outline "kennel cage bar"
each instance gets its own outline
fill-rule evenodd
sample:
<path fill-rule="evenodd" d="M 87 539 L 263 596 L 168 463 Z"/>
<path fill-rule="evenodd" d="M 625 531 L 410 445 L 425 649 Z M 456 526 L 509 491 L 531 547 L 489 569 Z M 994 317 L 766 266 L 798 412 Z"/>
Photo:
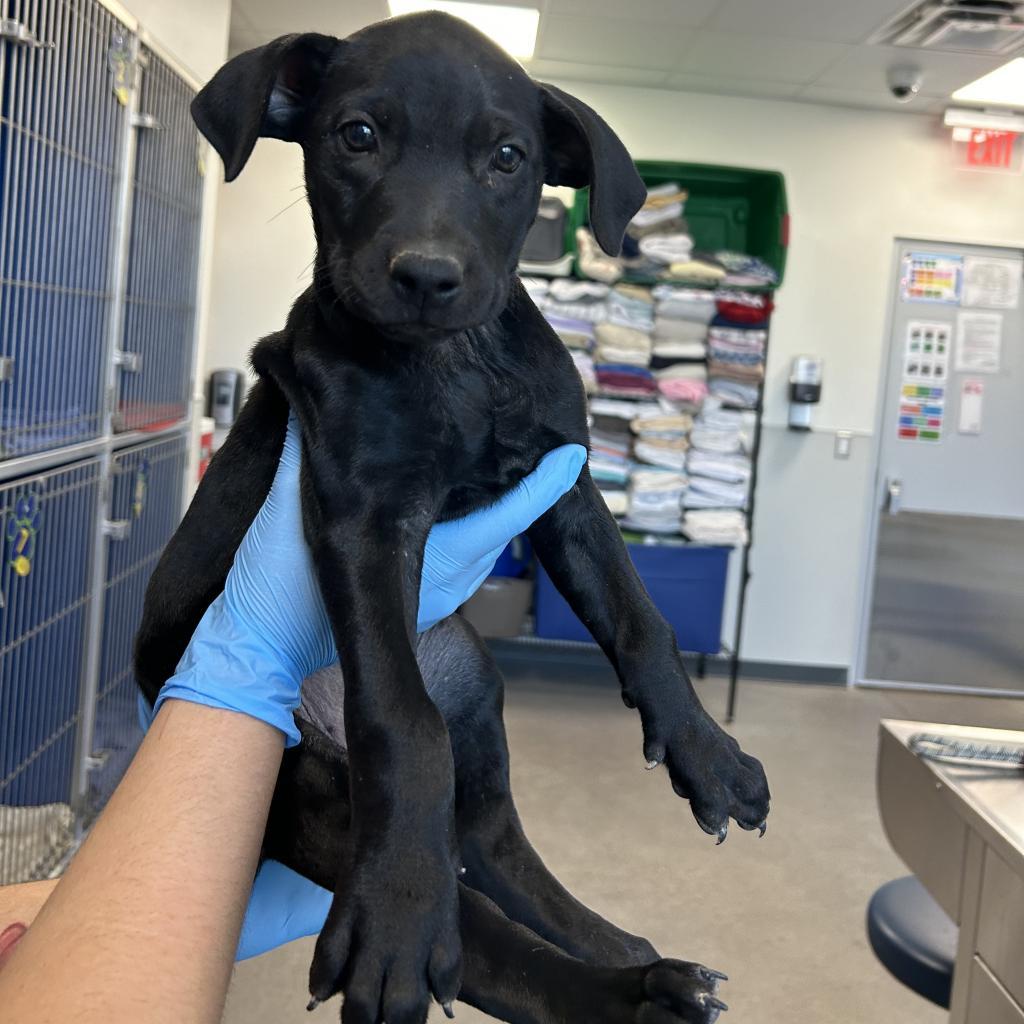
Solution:
<path fill-rule="evenodd" d="M 111 43 L 120 48 L 121 60 L 129 60 L 127 68 L 122 68 L 123 108 L 119 146 L 118 188 L 111 240 L 113 252 L 111 271 L 112 304 L 104 343 L 104 366 L 107 374 L 104 383 L 103 436 L 109 439 L 113 429 L 120 365 L 115 356 L 120 350 L 124 324 L 133 204 L 132 188 L 137 143 L 134 123 L 138 110 L 138 40 L 126 31 Z M 104 615 L 103 599 L 108 557 L 108 539 L 116 526 L 111 516 L 111 494 L 110 477 L 113 457 L 109 442 L 100 455 L 103 483 L 97 496 L 96 528 L 92 544 L 91 600 L 80 704 L 81 710 L 74 763 L 75 772 L 72 784 L 71 802 L 78 824 L 85 818 L 90 771 L 94 764 L 93 743 Z"/>

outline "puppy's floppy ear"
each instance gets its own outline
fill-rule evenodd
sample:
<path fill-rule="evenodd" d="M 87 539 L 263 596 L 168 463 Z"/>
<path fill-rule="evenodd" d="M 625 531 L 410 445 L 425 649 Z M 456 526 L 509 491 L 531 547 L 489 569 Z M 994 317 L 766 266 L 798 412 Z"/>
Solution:
<path fill-rule="evenodd" d="M 296 141 L 328 65 L 340 46 L 339 39 L 315 33 L 283 36 L 263 46 L 245 52 L 228 61 L 194 99 L 191 106 L 192 117 L 200 130 L 221 156 L 225 166 L 225 180 L 232 181 L 243 168 L 259 136 Z"/>
<path fill-rule="evenodd" d="M 646 189 L 623 143 L 599 115 L 583 102 L 551 85 L 540 84 L 546 151 L 545 182 L 551 185 L 565 185 L 578 188 L 590 185 L 589 207 L 591 228 L 603 250 L 612 255 L 618 255 L 626 226 L 646 200 Z"/>

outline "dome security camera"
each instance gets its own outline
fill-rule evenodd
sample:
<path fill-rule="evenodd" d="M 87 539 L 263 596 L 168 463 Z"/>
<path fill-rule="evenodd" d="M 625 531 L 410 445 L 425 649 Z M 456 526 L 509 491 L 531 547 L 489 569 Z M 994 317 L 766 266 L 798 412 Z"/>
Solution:
<path fill-rule="evenodd" d="M 921 69 L 915 66 L 896 66 L 889 69 L 887 73 L 887 80 L 890 91 L 895 99 L 901 103 L 910 103 L 922 88 L 923 76 Z"/>

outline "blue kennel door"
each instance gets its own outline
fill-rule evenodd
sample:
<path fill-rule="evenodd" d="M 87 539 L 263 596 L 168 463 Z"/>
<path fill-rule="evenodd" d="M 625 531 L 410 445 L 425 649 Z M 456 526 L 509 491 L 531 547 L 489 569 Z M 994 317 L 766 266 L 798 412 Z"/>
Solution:
<path fill-rule="evenodd" d="M 98 813 L 119 782 L 142 737 L 137 715 L 137 690 L 132 661 L 134 639 L 140 623 L 145 592 L 151 574 L 181 518 L 184 482 L 188 459 L 187 434 L 134 446 L 116 454 L 113 461 L 111 511 L 113 522 L 122 524 L 119 533 L 123 538 L 109 540 L 100 669 L 93 748 L 96 766 L 89 774 L 89 813 Z"/>
<path fill-rule="evenodd" d="M 121 347 L 127 356 L 122 368 L 116 428 L 122 431 L 172 425 L 187 415 L 191 385 L 203 188 L 200 137 L 188 109 L 196 92 L 154 54 L 143 47 L 139 109 L 141 117 L 154 126 L 138 128 L 124 331 Z"/>
<path fill-rule="evenodd" d="M 103 359 L 111 302 L 114 221 L 125 109 L 115 94 L 107 53 L 127 36 L 124 27 L 95 0 L 71 3 L 58 0 L 6 4 L 4 17 L 13 19 L 54 48 L 39 48 L 0 41 L 0 459 L 26 455 L 97 437 L 102 431 Z"/>
<path fill-rule="evenodd" d="M 88 460 L 65 468 L 9 482 L 0 487 L 1 558 L 0 571 L 0 797 L 0 884 L 45 877 L 68 849 L 72 836 L 71 796 L 90 595 L 90 565 L 101 476 L 99 460 Z"/>

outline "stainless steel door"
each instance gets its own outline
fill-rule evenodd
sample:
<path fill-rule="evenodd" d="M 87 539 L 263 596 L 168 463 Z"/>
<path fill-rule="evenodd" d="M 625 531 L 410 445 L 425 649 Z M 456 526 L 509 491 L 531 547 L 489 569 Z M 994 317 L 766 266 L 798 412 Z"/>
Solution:
<path fill-rule="evenodd" d="M 1024 258 L 1019 250 L 902 241 L 898 245 L 878 472 L 874 570 L 859 673 L 860 681 L 1024 694 L 1024 351 Z"/>

